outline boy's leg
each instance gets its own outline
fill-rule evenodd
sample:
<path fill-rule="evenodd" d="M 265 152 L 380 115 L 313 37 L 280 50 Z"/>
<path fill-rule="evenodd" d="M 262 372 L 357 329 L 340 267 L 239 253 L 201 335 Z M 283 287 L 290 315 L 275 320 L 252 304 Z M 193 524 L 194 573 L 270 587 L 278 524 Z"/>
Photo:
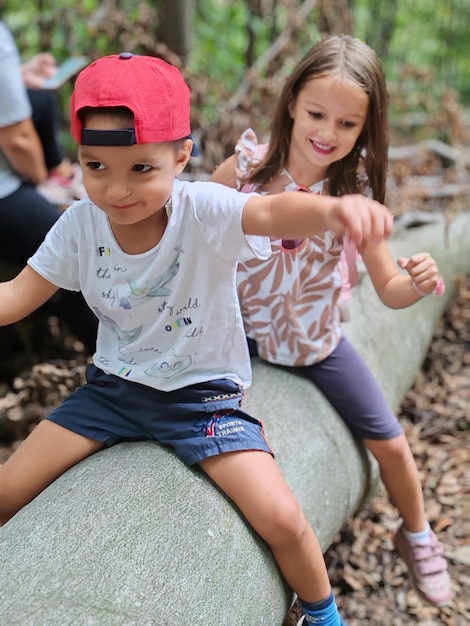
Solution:
<path fill-rule="evenodd" d="M 38 425 L 0 469 L 0 524 L 4 524 L 24 506 L 30 502 L 43 490 L 57 478 L 78 462 L 103 447 L 103 442 L 86 438 L 46 419 Z"/>
<path fill-rule="evenodd" d="M 231 452 L 208 458 L 201 462 L 200 466 L 206 473 L 238 507 L 255 531 L 268 543 L 287 582 L 303 601 L 314 602 L 327 598 L 331 592 L 331 588 L 321 548 L 313 530 L 307 521 L 297 501 L 285 482 L 276 463 L 271 455 L 265 452 L 250 450 L 249 451 Z"/>

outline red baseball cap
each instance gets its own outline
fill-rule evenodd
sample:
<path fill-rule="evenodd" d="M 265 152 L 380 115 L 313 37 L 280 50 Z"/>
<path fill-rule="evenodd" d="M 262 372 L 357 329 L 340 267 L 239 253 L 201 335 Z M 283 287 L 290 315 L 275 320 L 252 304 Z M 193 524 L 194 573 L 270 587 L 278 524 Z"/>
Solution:
<path fill-rule="evenodd" d="M 81 71 L 76 80 L 70 104 L 71 124 L 71 132 L 75 140 L 81 145 L 129 145 L 172 141 L 190 137 L 190 91 L 182 75 L 178 69 L 159 58 L 123 52 L 98 59 Z M 85 107 L 101 108 L 106 107 L 126 107 L 134 114 L 134 128 L 111 130 L 98 130 L 84 129 L 78 114 Z M 194 145 L 192 154 L 198 154 Z"/>

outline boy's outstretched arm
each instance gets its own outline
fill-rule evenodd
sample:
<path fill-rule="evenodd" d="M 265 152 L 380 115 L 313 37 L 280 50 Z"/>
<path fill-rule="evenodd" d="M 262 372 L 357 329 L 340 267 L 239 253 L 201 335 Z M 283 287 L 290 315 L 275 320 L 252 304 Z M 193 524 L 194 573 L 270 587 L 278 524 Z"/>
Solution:
<path fill-rule="evenodd" d="M 389 236 L 393 225 L 393 216 L 387 208 L 379 203 L 360 194 L 337 197 L 316 195 L 292 191 L 276 194 L 250 197 L 243 210 L 242 226 L 246 234 L 261 235 L 292 239 L 310 236 L 330 230 L 340 234 L 347 233 L 358 247 L 368 242 L 376 245 Z"/>
<path fill-rule="evenodd" d="M 16 277 L 9 281 L 0 283 L 0 326 L 2 326 L 14 323 L 26 317 L 43 304 L 58 290 L 58 287 L 44 278 L 29 266 L 26 266 Z"/>

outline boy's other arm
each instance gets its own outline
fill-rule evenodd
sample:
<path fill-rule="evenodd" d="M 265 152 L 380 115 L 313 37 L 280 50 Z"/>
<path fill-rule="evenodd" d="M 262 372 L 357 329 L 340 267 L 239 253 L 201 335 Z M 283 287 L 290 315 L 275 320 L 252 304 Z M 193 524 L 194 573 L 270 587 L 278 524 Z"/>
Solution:
<path fill-rule="evenodd" d="M 14 170 L 33 184 L 37 185 L 46 180 L 48 176 L 48 172 L 45 164 L 42 146 L 31 118 L 28 118 L 17 123 L 0 128 L 0 148 L 5 155 Z"/>
<path fill-rule="evenodd" d="M 385 206 L 360 194 L 336 197 L 302 193 L 292 191 L 278 194 L 250 197 L 245 206 L 242 218 L 242 226 L 245 234 L 261 235 L 293 239 L 319 234 L 329 230 L 339 234 L 347 233 L 358 247 L 367 242 L 372 242 L 376 245 L 391 234 L 393 223 L 393 216 Z"/>
<path fill-rule="evenodd" d="M 9 281 L 0 283 L 0 326 L 2 326 L 14 323 L 26 317 L 52 297 L 59 287 L 44 278 L 29 266 L 26 266 L 16 277 Z"/>
<path fill-rule="evenodd" d="M 235 167 L 237 158 L 237 155 L 233 154 L 218 166 L 214 171 L 210 179 L 212 182 L 216 182 L 232 188 L 237 188 L 237 183 Z"/>

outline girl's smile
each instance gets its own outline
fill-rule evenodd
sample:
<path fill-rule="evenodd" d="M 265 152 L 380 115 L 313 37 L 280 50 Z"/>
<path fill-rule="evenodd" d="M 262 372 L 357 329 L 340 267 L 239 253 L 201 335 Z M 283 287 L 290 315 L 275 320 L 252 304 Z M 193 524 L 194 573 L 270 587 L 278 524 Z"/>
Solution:
<path fill-rule="evenodd" d="M 313 148 L 321 154 L 331 154 L 334 150 L 335 148 L 329 145 L 322 144 L 317 141 L 312 141 L 312 144 Z"/>

